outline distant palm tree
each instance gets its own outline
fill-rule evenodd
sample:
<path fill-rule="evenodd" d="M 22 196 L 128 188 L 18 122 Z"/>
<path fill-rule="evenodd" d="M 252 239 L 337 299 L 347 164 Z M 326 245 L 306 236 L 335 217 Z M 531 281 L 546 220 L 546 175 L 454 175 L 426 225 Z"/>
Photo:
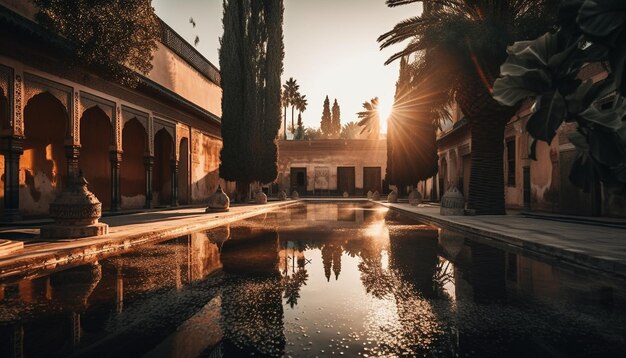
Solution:
<path fill-rule="evenodd" d="M 514 108 L 500 106 L 491 96 L 492 86 L 499 73 L 500 66 L 505 60 L 507 46 L 518 40 L 535 38 L 551 27 L 559 0 L 423 0 L 424 10 L 422 14 L 400 22 L 390 31 L 381 35 L 378 40 L 381 44 L 381 49 L 409 40 L 406 48 L 390 57 L 387 64 L 404 56 L 417 55 L 417 61 L 428 67 L 431 78 L 446 79 L 440 82 L 447 88 L 436 90 L 441 93 L 452 91 L 457 102 L 470 123 L 472 156 L 469 190 L 469 206 L 481 214 L 504 214 L 503 142 L 506 123 L 515 112 Z M 421 0 L 386 0 L 387 5 L 391 7 L 418 2 Z"/>
<path fill-rule="evenodd" d="M 345 139 L 357 139 L 361 136 L 360 135 L 362 129 L 361 128 L 356 122 L 352 121 L 348 123 L 347 123 L 343 126 L 341 131 L 340 138 Z"/>
<path fill-rule="evenodd" d="M 301 118 L 301 114 L 307 109 L 308 103 L 307 98 L 306 100 L 306 95 L 302 95 L 299 93 L 297 93 L 297 97 L 294 100 L 294 106 L 298 111 L 298 118 Z M 292 115 L 292 127 L 293 125 L 293 113 Z"/>
<path fill-rule="evenodd" d="M 293 104 L 296 97 L 297 99 L 299 87 L 296 80 L 290 77 L 283 86 L 283 105 L 285 109 L 284 124 L 284 139 L 287 139 L 287 131 L 286 114 L 286 110 L 287 106 L 292 105 L 292 127 L 294 126 L 293 119 L 294 113 L 294 109 Z"/>
<path fill-rule="evenodd" d="M 362 127 L 361 133 L 368 132 L 368 139 L 378 139 L 380 132 L 380 115 L 378 110 L 379 100 L 377 96 L 369 101 L 364 102 L 363 106 L 365 110 L 357 113 L 358 117 L 360 120 L 357 124 Z"/>

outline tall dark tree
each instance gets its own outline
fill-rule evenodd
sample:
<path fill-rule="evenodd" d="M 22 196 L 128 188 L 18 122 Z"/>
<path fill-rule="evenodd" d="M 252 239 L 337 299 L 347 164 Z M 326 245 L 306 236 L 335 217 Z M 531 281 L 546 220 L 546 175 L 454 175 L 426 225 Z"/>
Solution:
<path fill-rule="evenodd" d="M 516 40 L 536 37 L 551 26 L 558 0 L 434 0 L 430 1 L 412 0 L 386 0 L 387 5 L 393 7 L 422 1 L 425 6 L 422 14 L 400 22 L 390 31 L 378 37 L 382 48 L 410 40 L 406 48 L 390 57 L 387 63 L 417 53 L 421 54 L 419 61 L 428 64 L 433 78 L 447 78 L 439 92 L 453 91 L 456 100 L 470 124 L 472 156 L 468 201 L 469 207 L 475 209 L 478 214 L 501 214 L 505 213 L 504 202 L 503 148 L 505 125 L 517 109 L 501 105 L 491 97 L 493 83 L 498 76 L 500 65 L 505 61 L 507 45 Z"/>
<path fill-rule="evenodd" d="M 340 109 L 339 105 L 338 104 L 337 99 L 335 99 L 331 110 L 332 133 L 332 138 L 338 138 L 341 131 Z"/>
<path fill-rule="evenodd" d="M 321 119 L 321 124 L 320 129 L 325 137 L 329 137 L 332 135 L 333 131 L 332 119 L 331 115 L 330 104 L 328 96 L 326 96 L 323 105 L 323 111 Z"/>
<path fill-rule="evenodd" d="M 41 24 L 62 35 L 71 43 L 77 64 L 96 67 L 102 73 L 126 85 L 137 85 L 139 80 L 136 72 L 147 74 L 152 68 L 152 55 L 157 46 L 160 28 L 159 21 L 149 0 L 102 1 L 80 0 L 34 0 L 35 4 L 38 8 L 37 19 Z"/>
<path fill-rule="evenodd" d="M 298 116 L 297 126 L 295 134 L 295 139 L 301 140 L 304 139 L 305 130 L 304 129 L 302 120 L 301 113 L 299 113 Z"/>
<path fill-rule="evenodd" d="M 220 60 L 223 93 L 222 104 L 222 129 L 223 147 L 220 154 L 220 176 L 228 181 L 237 181 L 237 189 L 240 194 L 247 195 L 249 184 L 255 181 L 266 183 L 273 181 L 277 174 L 277 149 L 275 140 L 280 124 L 281 101 L 280 82 L 283 55 L 282 26 L 283 0 L 243 1 L 225 0 L 224 5 L 224 34 L 221 39 Z"/>

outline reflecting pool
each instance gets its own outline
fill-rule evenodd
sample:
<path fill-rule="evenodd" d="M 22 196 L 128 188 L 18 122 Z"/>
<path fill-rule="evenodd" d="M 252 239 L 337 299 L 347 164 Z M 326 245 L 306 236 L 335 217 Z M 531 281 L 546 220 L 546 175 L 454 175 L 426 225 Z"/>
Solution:
<path fill-rule="evenodd" d="M 91 264 L 0 282 L 0 357 L 59 357 L 64 356 L 149 357 L 336 356 L 359 357 L 600 357 L 623 356 L 626 351 L 626 284 L 622 279 L 560 263 L 538 255 L 420 223 L 388 209 L 373 204 L 345 203 L 337 204 L 308 204 L 287 208 L 205 232 L 201 232 L 129 251 Z"/>

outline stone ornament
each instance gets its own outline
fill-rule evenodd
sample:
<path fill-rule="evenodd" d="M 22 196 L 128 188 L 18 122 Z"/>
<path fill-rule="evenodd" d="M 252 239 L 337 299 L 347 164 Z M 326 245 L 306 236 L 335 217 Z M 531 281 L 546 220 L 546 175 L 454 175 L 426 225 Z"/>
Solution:
<path fill-rule="evenodd" d="M 349 196 L 349 193 L 345 191 L 343 193 L 343 197 L 346 198 L 350 197 Z"/>
<path fill-rule="evenodd" d="M 409 195 L 408 200 L 410 205 L 416 206 L 421 203 L 423 202 L 423 198 L 421 194 L 417 189 L 413 189 Z"/>
<path fill-rule="evenodd" d="M 367 193 L 367 198 L 371 200 L 373 195 L 372 191 L 370 189 Z"/>
<path fill-rule="evenodd" d="M 441 215 L 450 216 L 457 216 L 464 215 L 465 204 L 465 200 L 463 194 L 454 185 L 444 194 L 441 200 L 440 213 Z"/>
<path fill-rule="evenodd" d="M 378 201 L 380 200 L 380 194 L 377 190 L 375 191 L 374 191 L 372 195 L 371 200 Z"/>
<path fill-rule="evenodd" d="M 278 200 L 283 201 L 287 200 L 287 194 L 284 190 L 280 190 L 282 191 L 279 191 L 278 196 L 277 194 Z"/>
<path fill-rule="evenodd" d="M 293 198 L 291 199 L 299 199 L 299 195 L 297 191 L 295 189 L 292 193 L 291 197 Z"/>
<path fill-rule="evenodd" d="M 393 190 L 388 194 L 387 199 L 388 203 L 397 203 L 398 201 L 398 194 L 396 190 Z"/>
<path fill-rule="evenodd" d="M 267 202 L 267 196 L 262 190 L 258 190 L 255 195 L 254 199 L 256 204 L 266 204 Z"/>
<path fill-rule="evenodd" d="M 230 200 L 228 196 L 224 192 L 219 184 L 216 192 L 209 197 L 208 202 L 208 206 L 204 212 L 225 212 L 229 210 L 230 204 Z"/>
<path fill-rule="evenodd" d="M 88 182 L 79 171 L 78 176 L 68 177 L 67 183 L 61 193 L 50 206 L 49 212 L 51 218 L 55 220 L 54 224 L 42 227 L 40 233 L 41 238 L 53 238 L 64 239 L 104 235 L 108 233 L 108 225 L 98 221 L 102 213 L 102 205 L 95 195 L 87 189 Z"/>

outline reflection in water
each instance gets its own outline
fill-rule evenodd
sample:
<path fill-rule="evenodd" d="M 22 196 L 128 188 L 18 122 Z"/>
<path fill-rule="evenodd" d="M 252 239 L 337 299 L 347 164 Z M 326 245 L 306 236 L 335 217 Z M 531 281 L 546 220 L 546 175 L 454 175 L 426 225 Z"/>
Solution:
<path fill-rule="evenodd" d="M 153 357 L 327 356 L 336 355 L 353 356 L 446 357 L 461 356 L 492 357 L 527 356 L 620 356 L 625 346 L 624 281 L 538 260 L 519 252 L 506 252 L 450 231 L 423 225 L 380 207 L 351 204 L 313 204 L 282 210 L 203 233 L 197 233 L 59 272 L 41 273 L 40 277 L 0 283 L 0 357 L 88 356 Z"/>

